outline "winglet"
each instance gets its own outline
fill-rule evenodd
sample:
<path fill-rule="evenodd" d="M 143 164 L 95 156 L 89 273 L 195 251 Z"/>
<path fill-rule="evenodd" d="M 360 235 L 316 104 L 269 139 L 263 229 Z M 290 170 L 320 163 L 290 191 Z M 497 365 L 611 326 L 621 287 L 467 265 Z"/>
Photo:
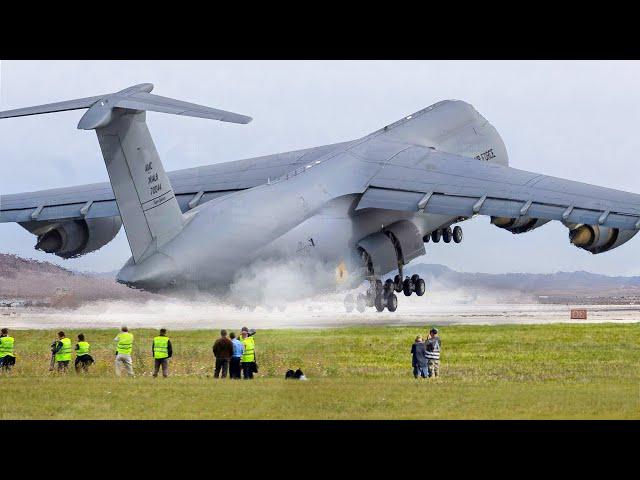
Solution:
<path fill-rule="evenodd" d="M 87 130 L 99 128 L 107 125 L 113 119 L 114 108 L 139 111 L 153 111 L 185 116 L 204 118 L 227 122 L 243 124 L 249 123 L 252 119 L 248 116 L 169 98 L 150 94 L 154 85 L 148 82 L 130 87 L 115 93 L 17 109 L 0 112 L 0 119 L 80 109 L 89 109 L 80 120 L 77 128 Z"/>

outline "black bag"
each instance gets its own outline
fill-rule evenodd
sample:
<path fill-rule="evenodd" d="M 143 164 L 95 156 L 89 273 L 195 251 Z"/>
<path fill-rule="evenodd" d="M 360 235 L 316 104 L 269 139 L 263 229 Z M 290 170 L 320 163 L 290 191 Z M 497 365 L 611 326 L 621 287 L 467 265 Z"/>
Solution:
<path fill-rule="evenodd" d="M 292 378 L 299 379 L 304 375 L 302 371 L 299 369 L 297 369 L 294 374 Z"/>
<path fill-rule="evenodd" d="M 294 378 L 294 371 L 290 369 L 286 372 L 285 377 L 285 379 L 290 379 Z"/>
<path fill-rule="evenodd" d="M 258 366 L 257 362 L 252 362 L 252 369 L 253 373 L 258 373 Z"/>

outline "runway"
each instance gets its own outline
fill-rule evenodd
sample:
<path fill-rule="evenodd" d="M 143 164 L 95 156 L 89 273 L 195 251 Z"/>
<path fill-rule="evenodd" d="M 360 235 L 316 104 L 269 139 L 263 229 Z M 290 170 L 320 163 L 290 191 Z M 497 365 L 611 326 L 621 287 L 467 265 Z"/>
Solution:
<path fill-rule="evenodd" d="M 426 302 L 417 297 L 401 298 L 397 312 L 392 313 L 387 311 L 380 313 L 370 308 L 364 313 L 355 312 L 347 313 L 340 298 L 326 297 L 320 300 L 303 302 L 288 305 L 284 311 L 259 307 L 253 311 L 203 302 L 188 302 L 161 300 L 144 303 L 100 302 L 86 305 L 76 310 L 62 311 L 41 308 L 19 309 L 0 309 L 0 323 L 4 326 L 17 329 L 94 328 L 115 328 L 124 325 L 134 328 L 204 329 L 217 328 L 237 329 L 245 325 L 254 328 L 327 328 L 363 325 L 397 326 L 456 325 L 470 324 L 485 325 L 521 324 L 582 323 L 627 323 L 640 322 L 640 305 L 591 305 L 584 307 L 588 312 L 588 320 L 570 320 L 570 308 L 581 308 L 581 305 L 516 304 L 437 304 Z"/>

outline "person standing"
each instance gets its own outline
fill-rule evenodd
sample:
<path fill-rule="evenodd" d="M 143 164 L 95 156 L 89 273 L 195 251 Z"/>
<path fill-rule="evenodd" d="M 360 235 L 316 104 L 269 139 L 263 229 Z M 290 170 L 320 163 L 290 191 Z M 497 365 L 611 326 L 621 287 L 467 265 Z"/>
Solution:
<path fill-rule="evenodd" d="M 114 340 L 117 348 L 115 362 L 115 368 L 116 376 L 121 376 L 121 369 L 123 365 L 129 377 L 134 375 L 132 364 L 132 356 L 131 356 L 134 337 L 128 330 L 128 327 L 122 325 L 121 330 Z"/>
<path fill-rule="evenodd" d="M 413 374 L 416 379 L 420 376 L 422 378 L 428 378 L 428 364 L 426 348 L 421 335 L 418 335 L 416 338 L 414 343 L 411 348 L 412 360 Z"/>
<path fill-rule="evenodd" d="M 71 340 L 65 336 L 64 330 L 63 331 L 58 332 L 58 339 L 56 343 L 54 348 L 55 360 L 57 364 L 57 372 L 67 373 L 72 354 L 71 344 Z"/>
<path fill-rule="evenodd" d="M 232 342 L 233 347 L 233 351 L 230 363 L 230 369 L 229 373 L 231 379 L 241 379 L 241 358 L 243 354 L 244 350 L 244 346 L 242 342 L 236 336 L 235 332 L 231 332 L 229 336 Z"/>
<path fill-rule="evenodd" d="M 215 364 L 214 377 L 219 379 L 222 370 L 222 378 L 226 378 L 230 361 L 232 357 L 234 348 L 231 340 L 227 336 L 227 332 L 224 328 L 220 333 L 221 337 L 216 340 L 212 348 L 215 359 Z"/>
<path fill-rule="evenodd" d="M 248 330 L 244 326 L 241 333 L 242 337 L 242 342 L 244 347 L 244 351 L 241 357 L 241 366 L 244 379 L 253 379 L 254 372 L 257 371 L 256 365 L 255 348 L 255 342 L 253 336 L 250 336 Z"/>
<path fill-rule="evenodd" d="M 0 331 L 0 369 L 5 372 L 9 372 L 15 364 L 14 344 L 15 342 L 14 338 L 9 335 L 9 330 L 6 328 L 2 328 Z"/>
<path fill-rule="evenodd" d="M 50 360 L 49 371 L 53 371 L 55 367 L 55 350 L 57 342 L 57 336 L 52 342 L 50 345 L 50 353 L 51 351 Z"/>
<path fill-rule="evenodd" d="M 436 328 L 432 328 L 429 333 L 426 345 L 426 354 L 428 362 L 428 370 L 429 378 L 434 377 L 438 377 L 439 373 L 439 369 L 441 346 L 441 341 Z"/>
<path fill-rule="evenodd" d="M 154 367 L 153 378 L 157 377 L 159 372 L 160 367 L 162 367 L 162 374 L 164 378 L 167 378 L 169 374 L 169 360 L 172 356 L 172 345 L 167 333 L 167 329 L 161 328 L 158 336 L 154 337 L 152 347 L 152 352 L 154 359 Z"/>
<path fill-rule="evenodd" d="M 85 341 L 85 337 L 82 333 L 78 335 L 78 341 L 75 347 L 76 353 L 76 357 L 74 365 L 77 374 L 81 370 L 86 373 L 88 371 L 88 367 L 92 364 L 95 363 L 94 360 L 90 354 L 90 342 Z"/>

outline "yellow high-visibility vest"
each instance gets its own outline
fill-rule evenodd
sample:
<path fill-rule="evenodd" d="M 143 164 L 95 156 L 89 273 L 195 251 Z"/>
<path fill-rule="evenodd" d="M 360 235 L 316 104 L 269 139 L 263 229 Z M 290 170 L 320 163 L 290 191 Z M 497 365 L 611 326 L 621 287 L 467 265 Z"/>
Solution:
<path fill-rule="evenodd" d="M 84 355 L 89 354 L 90 349 L 90 345 L 89 342 L 83 341 L 79 341 L 77 345 L 78 345 L 78 349 L 76 351 L 77 356 L 81 356 Z"/>
<path fill-rule="evenodd" d="M 10 356 L 14 357 L 15 356 L 13 352 L 14 344 L 14 338 L 9 336 L 0 337 L 0 359 L 6 356 Z"/>
<path fill-rule="evenodd" d="M 118 333 L 117 353 L 130 355 L 132 351 L 133 337 L 132 333 L 124 332 Z"/>
<path fill-rule="evenodd" d="M 168 357 L 168 346 L 169 338 L 166 336 L 156 336 L 153 340 L 153 351 L 155 359 L 162 359 Z"/>
<path fill-rule="evenodd" d="M 71 361 L 71 340 L 67 337 L 60 339 L 62 346 L 55 355 L 55 361 Z"/>
<path fill-rule="evenodd" d="M 241 358 L 241 362 L 255 362 L 255 342 L 253 337 L 248 337 L 242 340 L 242 342 L 244 345 L 244 352 Z"/>

